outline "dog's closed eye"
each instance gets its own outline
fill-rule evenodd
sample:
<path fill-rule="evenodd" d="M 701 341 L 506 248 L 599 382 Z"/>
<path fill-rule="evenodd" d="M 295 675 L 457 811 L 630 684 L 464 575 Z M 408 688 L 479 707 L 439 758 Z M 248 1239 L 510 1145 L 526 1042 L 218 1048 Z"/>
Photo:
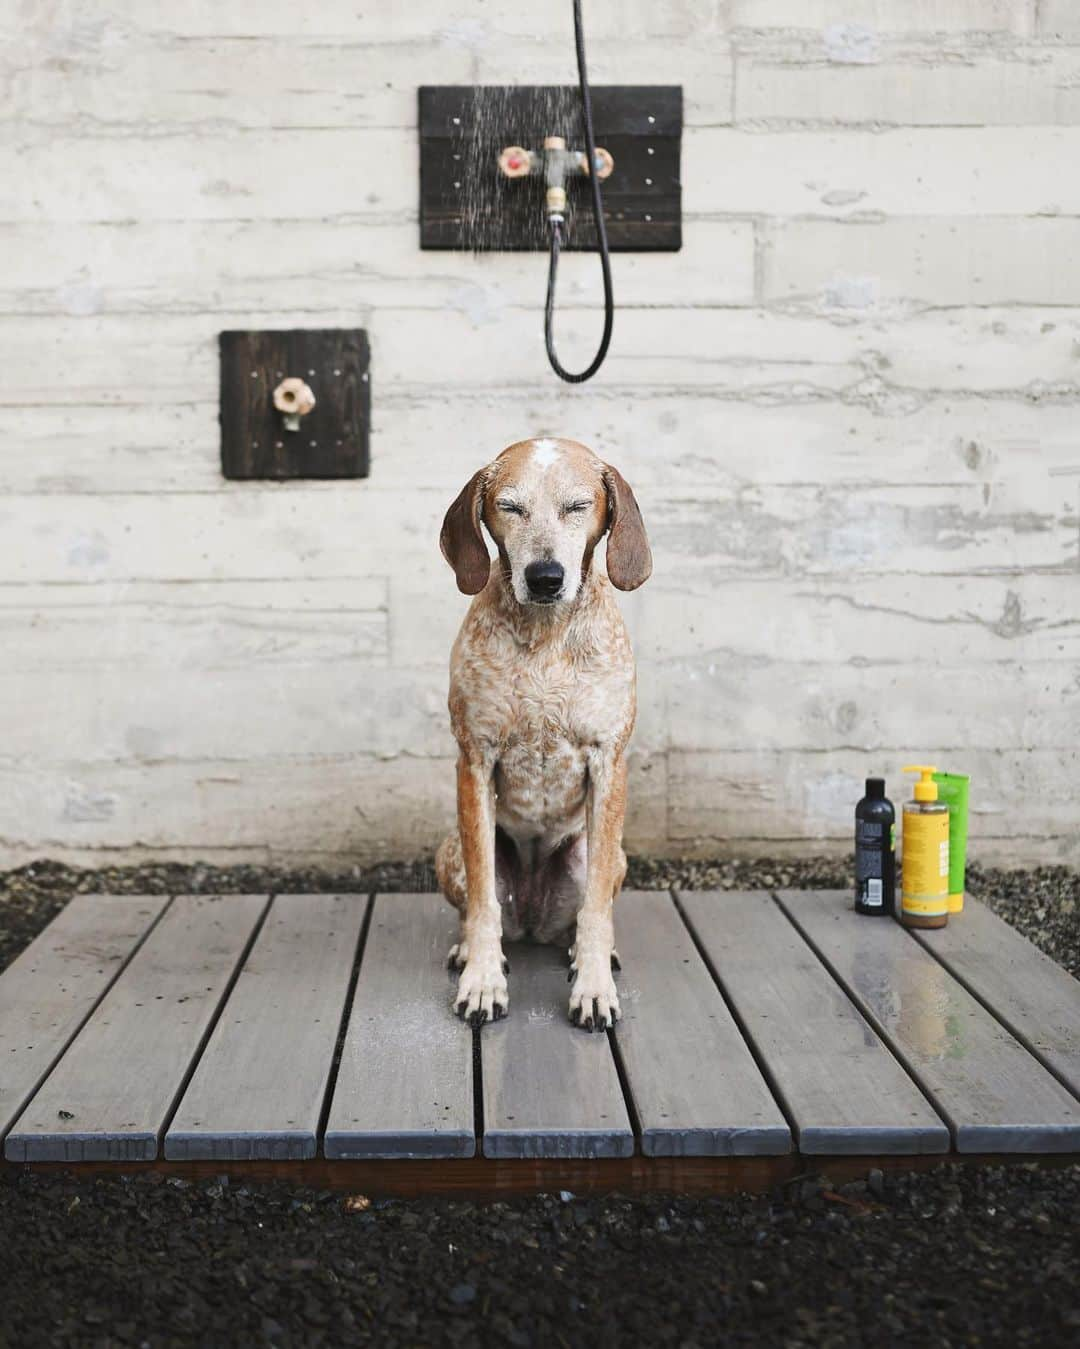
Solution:
<path fill-rule="evenodd" d="M 521 516 L 524 516 L 526 512 L 521 504 L 511 500 L 505 499 L 499 499 L 496 504 L 499 510 L 505 513 Z"/>
<path fill-rule="evenodd" d="M 593 502 L 591 498 L 574 501 L 566 504 L 562 508 L 564 514 L 579 514 L 591 509 Z"/>

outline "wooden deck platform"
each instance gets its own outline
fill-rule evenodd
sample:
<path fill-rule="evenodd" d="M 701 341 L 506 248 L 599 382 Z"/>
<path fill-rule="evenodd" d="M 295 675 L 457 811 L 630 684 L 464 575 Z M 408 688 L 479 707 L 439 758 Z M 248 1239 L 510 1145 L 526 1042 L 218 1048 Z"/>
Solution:
<path fill-rule="evenodd" d="M 1080 1153 L 1080 985 L 976 901 L 944 931 L 913 934 L 892 921 L 861 918 L 837 892 L 635 893 L 619 898 L 617 916 L 623 1020 L 615 1033 L 589 1035 L 568 1024 L 565 951 L 511 946 L 509 1018 L 472 1033 L 450 1011 L 454 980 L 444 967 L 457 919 L 436 895 L 77 897 L 0 978 L 0 1127 L 7 1164 L 153 1166 L 191 1175 L 235 1170 L 394 1190 L 565 1188 L 733 1188 L 814 1169 L 927 1164 L 943 1157 Z"/>

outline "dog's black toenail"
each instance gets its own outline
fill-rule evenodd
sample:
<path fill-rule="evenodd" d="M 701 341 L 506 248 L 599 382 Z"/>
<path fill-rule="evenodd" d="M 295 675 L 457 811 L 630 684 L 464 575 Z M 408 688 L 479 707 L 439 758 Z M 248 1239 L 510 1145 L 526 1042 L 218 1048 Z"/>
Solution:
<path fill-rule="evenodd" d="M 508 960 L 504 956 L 502 963 L 502 969 L 504 974 L 508 973 L 510 968 L 510 964 Z"/>
<path fill-rule="evenodd" d="M 621 962 L 616 954 L 612 954 L 611 959 L 611 967 L 613 971 L 621 971 Z"/>

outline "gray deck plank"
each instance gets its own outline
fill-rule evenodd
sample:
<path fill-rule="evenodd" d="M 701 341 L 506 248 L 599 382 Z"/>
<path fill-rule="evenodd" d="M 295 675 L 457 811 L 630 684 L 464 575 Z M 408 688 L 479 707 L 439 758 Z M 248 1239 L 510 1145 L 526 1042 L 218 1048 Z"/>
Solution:
<path fill-rule="evenodd" d="M 792 1150 L 791 1130 L 668 892 L 627 892 L 616 903 L 616 935 L 623 971 L 620 981 L 620 1003 L 624 1017 L 616 1031 L 616 1039 L 641 1132 L 642 1152 L 649 1156 L 784 1155 Z"/>
<path fill-rule="evenodd" d="M 854 914 L 847 892 L 780 892 L 781 904 L 860 1007 L 906 1065 L 953 1131 L 955 1146 L 960 1152 L 1064 1152 L 1080 1150 L 1080 1104 L 993 1016 L 898 923 L 888 919 L 870 919 Z"/>
<path fill-rule="evenodd" d="M 6 1143 L 5 1156 L 16 1161 L 151 1160 L 157 1156 L 160 1135 L 187 1073 L 211 1023 L 246 944 L 267 902 L 264 896 L 180 896 L 174 900 L 13 1126 Z"/>
<path fill-rule="evenodd" d="M 1080 983 L 985 905 L 969 898 L 962 913 L 941 930 L 912 930 L 917 940 L 994 1012 L 995 1016 L 1075 1094 L 1080 1096 Z"/>
<path fill-rule="evenodd" d="M 484 1026 L 481 1035 L 484 1124 L 483 1151 L 486 1157 L 583 1158 L 630 1156 L 635 1148 L 633 1134 L 607 1034 L 590 1034 L 570 1024 L 568 1017 L 567 957 L 564 948 L 518 944 L 504 948 L 511 964 L 509 976 L 510 1010 L 507 1018 Z"/>
<path fill-rule="evenodd" d="M 277 895 L 165 1136 L 165 1157 L 178 1160 L 304 1159 L 316 1156 L 318 1129 L 363 920 L 369 903 L 367 895 Z"/>
<path fill-rule="evenodd" d="M 950 1132 L 902 1066 L 855 1007 L 851 1000 L 767 893 L 685 892 L 679 898 L 715 972 L 797 1127 L 799 1152 L 810 1154 L 905 1154 L 947 1152 L 950 1147 Z"/>
<path fill-rule="evenodd" d="M 454 981 L 446 970 L 447 951 L 457 939 L 458 917 L 441 895 L 395 894 L 376 897 L 324 1138 L 326 1158 L 413 1158 L 472 1157 L 475 1153 L 472 1036 L 450 1009 Z"/>
<path fill-rule="evenodd" d="M 75 897 L 0 976 L 0 1138 L 7 1131 L 114 980 L 123 965 L 168 902 L 165 896 L 80 895 Z"/>

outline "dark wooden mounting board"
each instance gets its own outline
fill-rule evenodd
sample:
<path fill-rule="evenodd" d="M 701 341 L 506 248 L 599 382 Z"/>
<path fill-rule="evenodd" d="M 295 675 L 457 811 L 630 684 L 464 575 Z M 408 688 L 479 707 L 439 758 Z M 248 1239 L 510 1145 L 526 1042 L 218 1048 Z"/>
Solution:
<path fill-rule="evenodd" d="M 369 470 L 370 384 L 370 348 L 364 329 L 300 330 L 272 331 L 225 331 L 220 334 L 220 411 L 222 471 L 227 479 L 327 479 L 368 477 Z M 282 415 L 273 407 L 272 394 L 282 377 L 299 376 L 312 388 L 317 404 L 302 420 L 298 431 L 285 431 Z"/>
<path fill-rule="evenodd" d="M 421 247 L 425 249 L 470 249 L 476 251 L 546 251 L 550 237 L 543 213 L 543 183 L 538 177 L 508 182 L 496 171 L 498 151 L 511 143 L 538 150 L 546 135 L 563 135 L 572 149 L 585 146 L 577 86 L 426 86 L 419 89 Z M 616 167 L 602 186 L 609 243 L 612 251 L 678 251 L 681 247 L 681 180 L 682 90 L 680 86 L 603 86 L 592 89 L 596 143 L 612 152 Z M 596 235 L 587 180 L 576 177 L 569 186 L 569 249 L 596 249 Z"/>

